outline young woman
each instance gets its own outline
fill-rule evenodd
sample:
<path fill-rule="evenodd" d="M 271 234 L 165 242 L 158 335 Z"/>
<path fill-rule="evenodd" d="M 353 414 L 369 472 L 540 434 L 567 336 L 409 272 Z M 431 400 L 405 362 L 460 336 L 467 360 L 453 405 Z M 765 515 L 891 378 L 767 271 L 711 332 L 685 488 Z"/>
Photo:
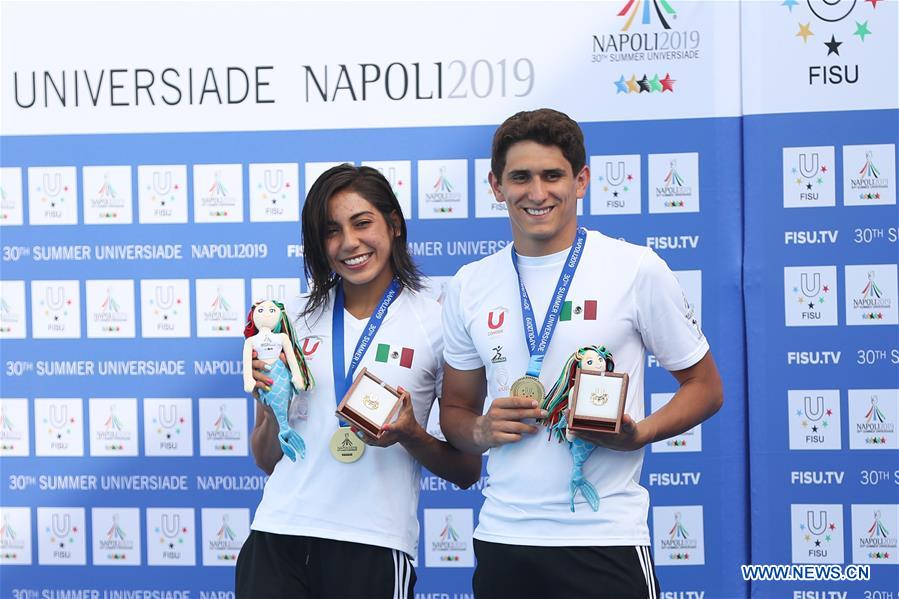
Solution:
<path fill-rule="evenodd" d="M 280 597 L 412 597 L 416 577 L 409 558 L 416 553 L 419 534 L 417 517 L 420 465 L 462 487 L 469 487 L 480 475 L 481 457 L 463 454 L 424 431 L 429 412 L 442 383 L 443 346 L 439 304 L 419 293 L 421 276 L 408 253 L 406 225 L 399 204 L 387 180 L 375 169 L 344 164 L 326 171 L 311 188 L 302 213 L 305 271 L 312 287 L 294 324 L 316 385 L 292 410 L 291 424 L 307 443 L 305 459 L 284 460 L 278 438 L 278 425 L 271 410 L 258 403 L 252 445 L 257 465 L 271 475 L 236 567 L 237 598 Z M 334 413 L 353 377 L 363 366 L 404 393 L 400 414 L 378 441 L 341 423 Z M 272 383 L 260 361 L 254 361 L 254 376 L 260 389 Z"/>

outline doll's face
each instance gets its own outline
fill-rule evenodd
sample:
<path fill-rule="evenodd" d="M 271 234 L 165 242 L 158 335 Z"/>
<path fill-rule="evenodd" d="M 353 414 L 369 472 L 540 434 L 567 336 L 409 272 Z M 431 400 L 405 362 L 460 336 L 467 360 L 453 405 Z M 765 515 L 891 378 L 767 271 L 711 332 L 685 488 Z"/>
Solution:
<path fill-rule="evenodd" d="M 271 301 L 264 301 L 256 306 L 253 311 L 253 321 L 258 329 L 266 328 L 273 329 L 277 324 L 280 318 L 280 309 Z"/>
<path fill-rule="evenodd" d="M 586 350 L 580 361 L 581 369 L 586 371 L 601 372 L 606 371 L 606 363 L 603 357 L 601 357 L 595 350 Z"/>

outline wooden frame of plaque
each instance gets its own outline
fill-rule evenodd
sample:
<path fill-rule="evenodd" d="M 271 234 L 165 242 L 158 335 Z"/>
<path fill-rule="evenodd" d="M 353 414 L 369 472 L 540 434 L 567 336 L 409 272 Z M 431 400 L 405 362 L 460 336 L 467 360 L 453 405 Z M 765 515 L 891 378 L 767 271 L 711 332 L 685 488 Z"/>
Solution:
<path fill-rule="evenodd" d="M 589 371 L 578 369 L 570 397 L 569 423 L 568 428 L 575 431 L 616 433 L 620 431 L 626 398 L 628 382 L 628 375 L 624 373 Z M 592 397 L 599 386 L 608 395 L 606 401 L 617 400 L 617 407 L 612 404 L 600 410 L 595 410 L 593 404 L 587 410 L 585 404 L 592 404 Z M 590 415 L 590 411 L 597 412 L 602 412 L 603 415 Z M 586 394 L 587 392 L 591 394 L 581 398 L 582 393 Z M 578 407 L 579 403 L 582 408 L 579 413 Z"/>
<path fill-rule="evenodd" d="M 396 389 L 385 383 L 370 371 L 363 367 L 356 377 L 353 383 L 337 407 L 336 413 L 338 417 L 348 421 L 375 438 L 379 438 L 383 432 L 383 426 L 393 420 L 401 406 L 401 395 Z M 371 409 L 371 401 L 360 406 L 367 399 L 355 397 L 364 389 L 370 392 L 378 392 L 378 397 L 374 400 L 378 403 Z M 377 420 L 365 415 L 366 408 L 375 413 Z M 379 402 L 389 398 L 391 401 L 382 408 Z"/>

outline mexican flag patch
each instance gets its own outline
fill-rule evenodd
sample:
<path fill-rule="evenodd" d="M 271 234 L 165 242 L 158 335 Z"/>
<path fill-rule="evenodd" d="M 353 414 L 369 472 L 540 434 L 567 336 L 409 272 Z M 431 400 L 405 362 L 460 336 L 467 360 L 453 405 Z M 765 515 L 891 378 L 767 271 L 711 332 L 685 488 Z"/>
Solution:
<path fill-rule="evenodd" d="M 414 350 L 410 348 L 385 344 L 378 344 L 375 359 L 378 362 L 396 365 L 406 368 L 411 368 L 414 354 Z"/>
<path fill-rule="evenodd" d="M 581 320 L 596 320 L 597 316 L 597 300 L 582 300 L 580 301 L 566 301 L 563 305 L 560 316 L 560 321 Z"/>

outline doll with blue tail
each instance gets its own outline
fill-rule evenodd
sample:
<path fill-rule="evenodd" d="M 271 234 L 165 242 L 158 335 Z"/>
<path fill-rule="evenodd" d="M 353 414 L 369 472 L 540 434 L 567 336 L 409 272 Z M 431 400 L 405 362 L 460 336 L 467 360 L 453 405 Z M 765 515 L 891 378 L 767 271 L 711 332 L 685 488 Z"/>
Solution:
<path fill-rule="evenodd" d="M 594 444 L 572 435 L 568 430 L 566 414 L 569 404 L 569 398 L 578 370 L 611 372 L 615 369 L 612 354 L 604 347 L 591 345 L 579 349 L 569 357 L 559 377 L 544 398 L 540 406 L 548 415 L 540 421 L 549 429 L 550 440 L 553 436 L 560 442 L 567 442 L 573 461 L 572 477 L 569 484 L 570 492 L 570 511 L 575 512 L 575 497 L 579 491 L 594 511 L 599 510 L 599 496 L 594 485 L 584 477 L 583 466 L 596 447 Z"/>
<path fill-rule="evenodd" d="M 248 315 L 244 334 L 246 338 L 243 351 L 243 372 L 245 392 L 250 393 L 256 388 L 252 373 L 253 351 L 257 354 L 256 359 L 263 361 L 269 368 L 268 373 L 274 382 L 266 389 L 260 389 L 258 395 L 261 402 L 272 409 L 279 427 L 278 439 L 283 452 L 291 461 L 296 461 L 296 456 L 305 457 L 305 443 L 300 435 L 289 426 L 288 415 L 290 402 L 295 393 L 310 390 L 314 383 L 292 325 L 283 305 L 278 301 L 265 300 L 254 303 Z M 287 366 L 279 359 L 282 352 L 286 355 Z"/>

